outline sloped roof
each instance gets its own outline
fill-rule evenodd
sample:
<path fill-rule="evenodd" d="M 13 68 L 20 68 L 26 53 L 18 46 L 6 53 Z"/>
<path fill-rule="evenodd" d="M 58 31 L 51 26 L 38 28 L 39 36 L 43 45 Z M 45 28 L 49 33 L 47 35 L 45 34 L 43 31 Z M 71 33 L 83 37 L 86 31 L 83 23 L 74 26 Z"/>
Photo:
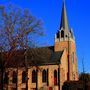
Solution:
<path fill-rule="evenodd" d="M 8 64 L 7 62 L 6 67 L 16 67 L 17 65 L 20 66 L 25 66 L 25 55 L 27 59 L 26 62 L 27 60 L 27 65 L 29 66 L 38 65 L 36 66 L 41 65 L 52 64 L 56 64 L 60 63 L 60 59 L 62 55 L 63 51 L 54 52 L 54 46 L 49 46 L 51 47 L 46 47 L 36 48 L 32 48 L 31 50 L 31 48 L 27 50 L 27 53 L 25 50 L 21 50 L 14 52 L 13 56 L 11 60 L 8 60 Z"/>

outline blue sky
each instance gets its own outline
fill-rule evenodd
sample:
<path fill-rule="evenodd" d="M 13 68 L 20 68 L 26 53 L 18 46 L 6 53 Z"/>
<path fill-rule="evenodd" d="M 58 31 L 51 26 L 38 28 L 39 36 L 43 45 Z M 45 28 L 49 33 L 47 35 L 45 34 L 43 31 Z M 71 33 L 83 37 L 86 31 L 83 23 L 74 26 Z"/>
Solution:
<path fill-rule="evenodd" d="M 90 21 L 89 23 L 90 19 L 90 0 L 66 0 L 66 5 L 68 18 L 69 26 L 74 29 L 73 30 L 75 35 L 76 41 L 77 52 L 78 60 L 78 64 L 79 72 L 82 72 L 82 59 L 84 58 L 85 71 L 90 73 L 90 59 L 89 61 L 90 55 Z M 54 45 L 54 36 L 57 31 L 58 31 L 60 23 L 61 18 L 59 17 L 61 17 L 62 1 L 63 0 L 0 0 L 0 5 L 8 5 L 6 4 L 11 3 L 18 7 L 19 7 L 23 9 L 29 9 L 30 12 L 35 16 L 43 21 L 44 25 L 44 29 L 46 36 L 41 38 L 40 37 L 40 41 L 42 44 L 49 45 Z"/>

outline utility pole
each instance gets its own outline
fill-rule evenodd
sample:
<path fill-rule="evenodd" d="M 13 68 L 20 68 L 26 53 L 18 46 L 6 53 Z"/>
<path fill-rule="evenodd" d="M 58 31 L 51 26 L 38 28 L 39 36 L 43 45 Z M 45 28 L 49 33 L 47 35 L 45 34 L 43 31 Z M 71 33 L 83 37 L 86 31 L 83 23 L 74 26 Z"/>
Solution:
<path fill-rule="evenodd" d="M 84 57 L 82 60 L 82 65 L 83 73 L 85 73 L 84 61 Z"/>
<path fill-rule="evenodd" d="M 82 63 L 83 75 L 83 90 L 86 90 L 86 84 L 85 75 L 85 71 L 84 62 L 84 58 L 82 59 Z"/>

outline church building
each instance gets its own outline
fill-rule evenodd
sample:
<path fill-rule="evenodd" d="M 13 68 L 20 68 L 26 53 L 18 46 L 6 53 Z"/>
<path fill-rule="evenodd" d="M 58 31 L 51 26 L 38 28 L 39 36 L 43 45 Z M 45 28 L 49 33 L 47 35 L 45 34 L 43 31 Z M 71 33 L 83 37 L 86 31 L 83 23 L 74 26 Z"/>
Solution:
<path fill-rule="evenodd" d="M 62 90 L 62 87 L 65 81 L 77 81 L 78 79 L 78 73 L 77 62 L 76 47 L 75 38 L 72 29 L 69 27 L 68 22 L 66 8 L 64 1 L 62 7 L 61 20 L 60 27 L 58 31 L 55 35 L 55 41 L 54 46 L 50 46 L 37 48 L 33 48 L 26 51 L 22 51 L 20 52 L 24 55 L 26 52 L 27 54 L 24 59 L 22 58 L 19 60 L 12 62 L 8 62 L 8 63 L 5 74 L 5 80 L 4 89 L 7 90 Z M 23 64 L 24 60 L 27 60 L 27 65 L 25 68 Z M 15 67 L 15 63 L 16 63 L 20 66 L 19 67 Z M 32 64 L 31 65 L 31 60 L 34 63 Z M 19 53 L 18 51 L 17 53 Z M 34 53 L 31 53 L 32 52 Z"/>

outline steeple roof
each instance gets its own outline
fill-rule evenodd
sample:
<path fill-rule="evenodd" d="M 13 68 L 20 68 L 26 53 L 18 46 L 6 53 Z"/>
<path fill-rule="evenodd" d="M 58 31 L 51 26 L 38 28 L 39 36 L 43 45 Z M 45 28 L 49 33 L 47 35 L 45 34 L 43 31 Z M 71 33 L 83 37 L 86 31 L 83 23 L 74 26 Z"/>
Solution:
<path fill-rule="evenodd" d="M 69 29 L 68 24 L 67 13 L 66 12 L 65 1 L 63 1 L 62 13 L 61 18 L 61 22 L 60 29 L 63 28 L 63 29 L 68 30 Z"/>

